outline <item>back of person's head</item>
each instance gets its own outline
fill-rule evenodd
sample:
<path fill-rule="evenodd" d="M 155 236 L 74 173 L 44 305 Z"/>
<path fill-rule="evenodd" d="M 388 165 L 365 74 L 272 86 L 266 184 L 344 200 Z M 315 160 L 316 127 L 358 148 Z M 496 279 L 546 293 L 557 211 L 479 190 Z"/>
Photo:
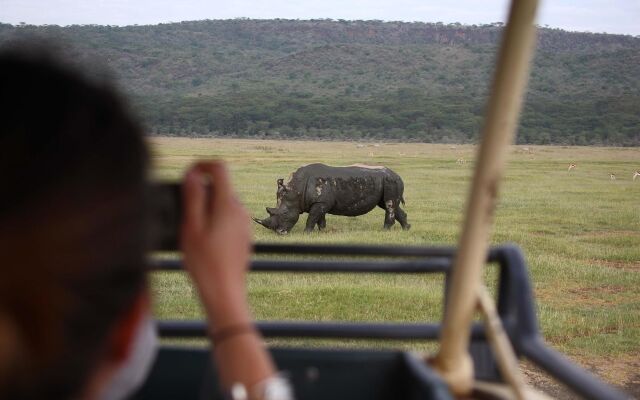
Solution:
<path fill-rule="evenodd" d="M 104 344 L 113 327 L 140 295 L 145 285 L 144 258 L 147 242 L 145 215 L 147 153 L 140 128 L 113 90 L 104 84 L 92 81 L 42 53 L 18 51 L 9 49 L 0 52 L 0 221 L 0 398 L 67 398 L 78 397 L 106 351 Z"/>

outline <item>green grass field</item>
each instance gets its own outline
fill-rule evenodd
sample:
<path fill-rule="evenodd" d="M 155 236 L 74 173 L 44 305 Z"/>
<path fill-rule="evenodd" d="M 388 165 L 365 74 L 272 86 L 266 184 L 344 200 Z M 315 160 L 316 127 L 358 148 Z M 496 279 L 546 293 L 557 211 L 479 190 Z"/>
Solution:
<path fill-rule="evenodd" d="M 541 328 L 552 345 L 617 384 L 628 384 L 639 379 L 640 339 L 640 179 L 632 180 L 633 171 L 640 169 L 640 148 L 512 146 L 508 166 L 501 188 L 493 237 L 493 243 L 515 242 L 524 249 L 535 291 Z M 275 206 L 276 179 L 287 175 L 302 165 L 318 161 L 338 166 L 359 163 L 389 166 L 405 181 L 406 211 L 413 229 L 404 233 L 397 224 L 392 231 L 382 231 L 383 211 L 378 209 L 356 218 L 327 216 L 327 231 L 303 235 L 305 214 L 289 235 L 282 237 L 255 225 L 255 242 L 351 243 L 423 245 L 454 245 L 458 238 L 464 205 L 474 165 L 475 147 L 470 145 L 326 142 L 159 138 L 151 140 L 156 178 L 178 179 L 190 163 L 200 158 L 220 158 L 228 162 L 239 195 L 253 216 L 266 217 L 265 206 Z M 435 321 L 441 319 L 442 277 L 403 275 L 276 274 L 256 273 L 249 280 L 252 307 L 258 319 L 297 320 L 403 321 Z M 153 280 L 157 316 L 161 318 L 201 318 L 202 314 L 190 285 L 182 273 L 155 273 Z M 340 346 L 354 343 L 313 341 L 306 344 Z M 420 343 L 401 343 L 403 347 L 430 349 L 434 347 Z M 295 341 L 277 340 L 278 344 L 300 344 Z M 365 342 L 365 346 L 384 346 L 378 342 Z M 568 163 L 574 163 L 578 166 L 568 173 Z M 486 274 L 489 281 L 494 279 L 490 271 Z M 609 174 L 614 173 L 618 179 L 611 180 Z"/>

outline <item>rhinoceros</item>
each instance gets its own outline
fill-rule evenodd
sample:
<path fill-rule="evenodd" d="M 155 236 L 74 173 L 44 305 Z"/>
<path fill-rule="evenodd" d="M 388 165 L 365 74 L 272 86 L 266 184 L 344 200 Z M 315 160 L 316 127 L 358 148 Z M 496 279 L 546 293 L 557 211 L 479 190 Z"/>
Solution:
<path fill-rule="evenodd" d="M 277 189 L 276 194 L 277 208 L 266 207 L 269 218 L 262 219 L 252 218 L 256 222 L 280 234 L 287 234 L 298 221 L 300 214 L 305 212 L 309 213 L 304 232 L 312 232 L 317 224 L 320 231 L 326 227 L 325 215 L 359 216 L 367 213 L 378 206 L 385 210 L 384 229 L 390 229 L 397 220 L 405 231 L 411 226 L 407 221 L 407 215 L 400 207 L 400 203 L 405 204 L 403 196 L 404 185 L 400 176 L 390 169 L 383 166 L 371 166 L 358 164 L 345 167 L 334 167 L 317 163 L 301 167 L 292 173 L 287 183 L 281 178 L 277 180 Z"/>

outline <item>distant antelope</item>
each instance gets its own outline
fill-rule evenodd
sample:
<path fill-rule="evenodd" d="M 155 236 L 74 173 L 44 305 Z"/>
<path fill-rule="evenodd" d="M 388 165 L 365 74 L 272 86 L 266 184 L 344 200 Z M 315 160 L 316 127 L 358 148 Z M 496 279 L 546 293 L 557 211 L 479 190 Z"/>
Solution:
<path fill-rule="evenodd" d="M 568 170 L 567 169 L 568 173 L 570 171 L 575 168 L 576 168 L 576 164 L 571 163 L 570 165 L 569 163 Z"/>
<path fill-rule="evenodd" d="M 636 177 L 640 176 L 640 170 L 636 171 L 635 170 L 633 177 L 633 181 L 635 181 Z"/>
<path fill-rule="evenodd" d="M 611 173 L 610 174 L 610 180 L 616 180 L 616 178 L 615 174 Z"/>
<path fill-rule="evenodd" d="M 464 158 L 460 158 L 458 159 L 457 159 L 456 163 L 460 165 L 461 165 L 465 164 L 466 160 L 465 162 Z"/>

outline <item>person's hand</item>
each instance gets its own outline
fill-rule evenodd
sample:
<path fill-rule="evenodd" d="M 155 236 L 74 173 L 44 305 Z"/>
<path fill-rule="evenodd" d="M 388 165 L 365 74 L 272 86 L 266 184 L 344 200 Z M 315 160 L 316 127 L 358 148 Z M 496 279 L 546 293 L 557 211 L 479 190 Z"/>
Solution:
<path fill-rule="evenodd" d="M 225 166 L 220 161 L 198 162 L 186 173 L 183 185 L 183 202 L 184 206 L 180 240 L 186 268 L 195 282 L 209 317 L 215 321 L 216 329 L 224 325 L 241 323 L 249 319 L 246 297 L 245 277 L 251 250 L 251 227 L 248 213 L 238 201 L 234 193 Z M 207 196 L 206 182 L 211 184 L 211 196 Z"/>

